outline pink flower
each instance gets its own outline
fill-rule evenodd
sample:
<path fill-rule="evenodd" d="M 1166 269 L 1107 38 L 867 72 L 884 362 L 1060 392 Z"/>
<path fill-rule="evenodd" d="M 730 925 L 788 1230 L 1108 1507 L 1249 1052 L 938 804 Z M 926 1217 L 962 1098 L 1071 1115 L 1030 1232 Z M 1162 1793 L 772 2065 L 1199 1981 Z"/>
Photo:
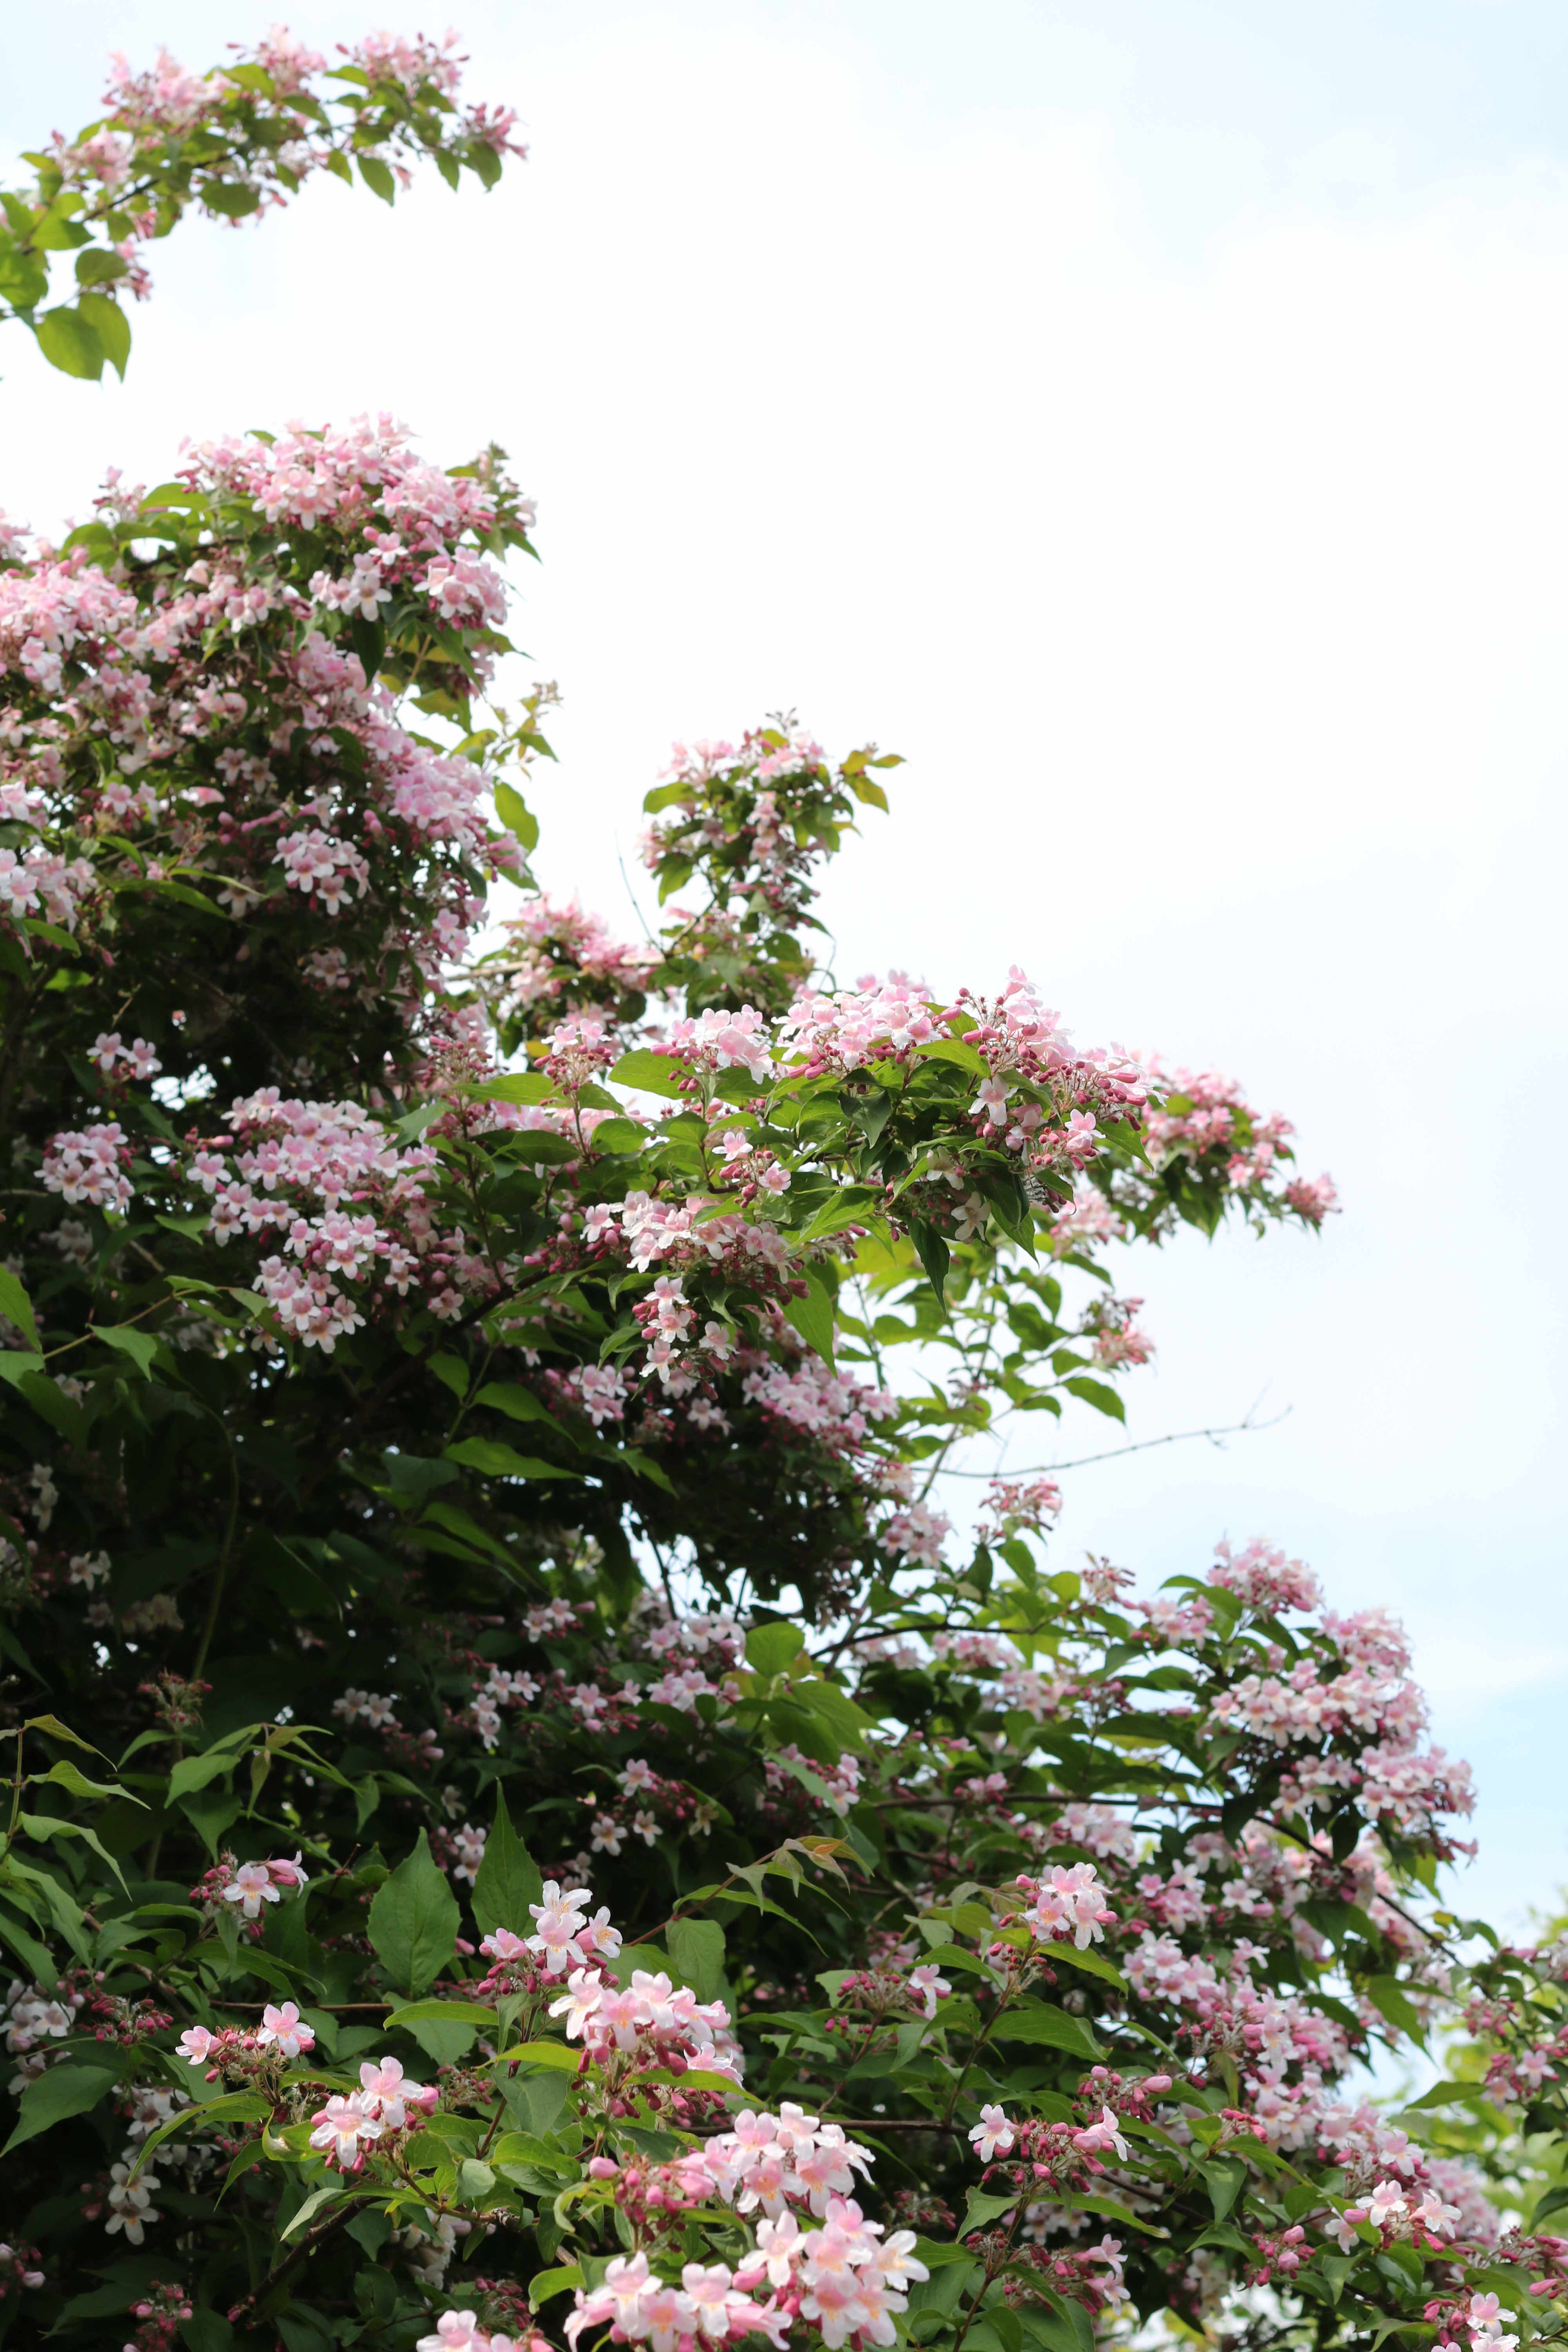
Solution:
<path fill-rule="evenodd" d="M 247 1863 L 238 1866 L 234 1878 L 222 1891 L 222 1900 L 239 1905 L 244 1917 L 252 1921 L 259 1916 L 263 1903 L 276 1905 L 280 1899 L 279 1890 L 270 1878 L 268 1865 L 263 1863 Z"/>
<path fill-rule="evenodd" d="M 292 2059 L 315 2046 L 314 2030 L 301 2021 L 296 2004 L 289 2000 L 280 2007 L 269 2004 L 264 2009 L 262 2025 L 257 2035 L 258 2044 L 265 2047 L 275 2045 L 283 2057 Z"/>
<path fill-rule="evenodd" d="M 1016 2144 L 1016 2132 L 1000 2105 L 982 2106 L 980 2122 L 970 2129 L 968 2136 L 983 2164 L 989 2164 L 999 2155 L 1006 2155 Z"/>

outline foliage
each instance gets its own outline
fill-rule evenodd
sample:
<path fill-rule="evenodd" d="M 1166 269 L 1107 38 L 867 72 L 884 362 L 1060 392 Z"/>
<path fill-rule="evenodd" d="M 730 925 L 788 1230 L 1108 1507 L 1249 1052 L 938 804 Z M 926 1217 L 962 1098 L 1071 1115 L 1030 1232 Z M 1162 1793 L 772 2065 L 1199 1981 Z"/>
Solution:
<path fill-rule="evenodd" d="M 447 475 L 365 422 L 211 445 L 150 492 L 116 484 L 60 550 L 8 535 L 0 581 L 5 719 L 0 859 L 4 1692 L 10 1801 L 0 1874 L 0 1933 L 15 1959 L 0 2326 L 80 2343 L 492 2347 L 647 2339 L 657 2352 L 732 2340 L 1080 2352 L 1155 2320 L 1164 2335 L 1494 2346 L 1562 2331 L 1568 2242 L 1553 2236 L 1564 1948 L 1512 1949 L 1436 1905 L 1468 1775 L 1430 1746 L 1399 1630 L 1376 1612 L 1335 1618 L 1303 1566 L 1257 1542 L 1141 1601 L 1118 1568 L 1049 1564 L 1059 1487 L 1038 1471 L 995 1476 L 962 1534 L 942 1503 L 982 1455 L 1068 1412 L 1112 1417 L 1150 1345 L 1107 1260 L 1187 1224 L 1320 1225 L 1333 1198 L 1232 1084 L 1076 1046 L 1023 975 L 948 1002 L 901 976 L 841 990 L 810 955 L 815 874 L 897 763 L 870 746 L 834 762 L 789 719 L 678 754 L 647 804 L 664 929 L 638 946 L 532 890 L 527 786 L 550 697 L 492 710 L 510 551 L 532 520 L 496 451 Z M 1394 2122 L 1367 2100 L 1363 2061 L 1447 2034 L 1450 2074 Z"/>
<path fill-rule="evenodd" d="M 378 34 L 340 53 L 345 62 L 334 68 L 277 26 L 263 41 L 205 77 L 188 72 L 162 51 L 156 68 L 135 76 L 119 58 L 104 97 L 105 115 L 68 142 L 57 132 L 47 149 L 25 155 L 37 174 L 31 188 L 0 194 L 0 318 L 29 326 L 46 360 L 69 375 L 98 379 L 107 361 L 123 378 L 132 340 L 124 297 L 142 300 L 152 289 L 144 247 L 168 234 L 189 208 L 235 225 L 289 201 L 310 176 L 324 170 L 353 186 L 355 176 L 390 205 L 411 182 L 410 163 L 428 156 L 454 189 L 466 169 L 489 188 L 499 178 L 504 156 L 526 152 L 512 141 L 513 113 L 456 102 L 462 62 L 451 35 L 442 43 Z M 72 296 L 49 304 L 52 273 L 71 257 Z"/>

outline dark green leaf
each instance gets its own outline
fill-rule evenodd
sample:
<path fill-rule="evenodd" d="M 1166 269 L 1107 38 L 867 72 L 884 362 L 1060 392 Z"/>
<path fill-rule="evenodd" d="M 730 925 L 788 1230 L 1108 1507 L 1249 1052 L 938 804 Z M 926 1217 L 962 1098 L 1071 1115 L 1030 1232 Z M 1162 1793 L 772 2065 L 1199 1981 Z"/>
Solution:
<path fill-rule="evenodd" d="M 459 1920 L 459 1907 L 444 1874 L 431 1856 L 426 1832 L 422 1828 L 414 1850 L 375 1893 L 369 1910 L 369 1934 L 373 1947 L 394 1982 L 412 1997 L 423 1991 L 452 1958 Z"/>

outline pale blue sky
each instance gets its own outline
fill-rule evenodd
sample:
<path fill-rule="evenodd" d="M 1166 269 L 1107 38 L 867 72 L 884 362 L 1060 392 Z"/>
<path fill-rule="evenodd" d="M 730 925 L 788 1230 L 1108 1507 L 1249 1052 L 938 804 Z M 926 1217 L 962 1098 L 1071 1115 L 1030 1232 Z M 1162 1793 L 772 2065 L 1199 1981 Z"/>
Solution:
<path fill-rule="evenodd" d="M 160 478 L 180 434 L 391 407 L 448 463 L 494 434 L 541 499 L 542 570 L 529 573 L 516 635 L 568 696 L 542 803 L 543 878 L 634 922 L 616 860 L 672 736 L 728 731 L 791 702 L 835 748 L 874 735 L 906 753 L 890 820 L 849 852 L 828 897 L 847 973 L 892 962 L 986 987 L 1021 961 L 1087 1039 L 1114 1038 L 1237 1071 L 1298 1121 L 1307 1166 L 1334 1170 L 1347 1210 L 1323 1237 L 1179 1248 L 1139 1273 L 1162 1356 L 1135 1394 L 1135 1434 L 1237 1417 L 1264 1388 L 1290 1418 L 1223 1454 L 1173 1449 L 1079 1475 L 1060 1545 L 1109 1550 L 1148 1579 L 1204 1565 L 1212 1537 L 1266 1532 L 1314 1562 L 1339 1606 L 1389 1604 L 1412 1625 L 1441 1738 L 1477 1764 L 1484 1857 L 1458 1898 L 1516 1911 L 1568 1878 L 1568 1631 L 1563 1628 L 1564 1285 L 1563 655 L 1568 619 L 1568 13 L 1501 0 L 1037 5 L 498 5 L 461 7 L 474 90 L 520 106 L 535 153 L 490 199 L 425 188 L 395 215 L 325 186 L 258 234 L 195 228 L 161 250 L 126 388 L 73 387 L 1 345 L 0 502 L 43 523 L 83 504 L 105 464 Z M 18 146 L 90 113 L 103 53 L 169 44 L 199 65 L 283 9 L 199 0 L 69 0 L 8 17 L 0 135 Z M 320 45 L 365 28 L 351 0 L 310 0 L 290 20 Z"/>

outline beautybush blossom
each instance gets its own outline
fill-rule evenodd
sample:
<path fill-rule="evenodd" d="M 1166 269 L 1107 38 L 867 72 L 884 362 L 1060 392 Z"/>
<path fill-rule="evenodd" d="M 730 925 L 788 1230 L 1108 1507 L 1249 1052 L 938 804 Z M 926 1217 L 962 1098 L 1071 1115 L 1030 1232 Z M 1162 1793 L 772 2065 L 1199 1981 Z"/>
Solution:
<path fill-rule="evenodd" d="M 1070 1492 L 1026 1437 L 1062 1413 L 1123 1412 L 1153 1343 L 1104 1261 L 1190 1224 L 1320 1229 L 1334 1198 L 1236 1083 L 1076 1039 L 1020 964 L 941 992 L 902 970 L 836 986 L 815 952 L 819 869 L 897 765 L 872 745 L 834 758 L 792 714 L 678 749 L 644 805 L 659 934 L 638 944 L 532 887 L 527 782 L 553 690 L 499 705 L 510 552 L 534 526 L 496 450 L 449 471 L 384 416 L 188 446 L 151 493 L 115 478 L 63 545 L 0 532 L 0 1018 L 5 1024 L 0 1578 L 15 1823 L 0 1868 L 7 2119 L 0 2304 L 29 2342 L 91 2308 L 138 2343 L 395 2340 L 438 2352 L 733 2343 L 839 2347 L 1130 2340 L 1158 2315 L 1313 2348 L 1413 2330 L 1465 2352 L 1560 2333 L 1568 2258 L 1546 2199 L 1568 2074 L 1568 1945 L 1462 1935 L 1444 1898 L 1473 1796 L 1465 1767 L 1434 1746 L 1402 1632 L 1376 1607 L 1327 1612 L 1314 1570 L 1263 1539 L 1195 1557 L 1160 1592 L 1070 1549 Z M 89 256 L 74 312 L 108 353 L 152 239 L 191 203 L 238 217 L 352 163 L 384 194 L 417 153 L 493 178 L 510 118 L 465 108 L 452 44 L 376 36 L 337 71 L 280 32 L 212 76 L 117 70 L 102 123 L 37 159 L 37 235 L 9 210 L 3 284 L 28 290 L 57 252 Z M 1447 2049 L 1443 2097 L 1394 2117 L 1370 2103 L 1366 2060 L 1418 2032 Z"/>

